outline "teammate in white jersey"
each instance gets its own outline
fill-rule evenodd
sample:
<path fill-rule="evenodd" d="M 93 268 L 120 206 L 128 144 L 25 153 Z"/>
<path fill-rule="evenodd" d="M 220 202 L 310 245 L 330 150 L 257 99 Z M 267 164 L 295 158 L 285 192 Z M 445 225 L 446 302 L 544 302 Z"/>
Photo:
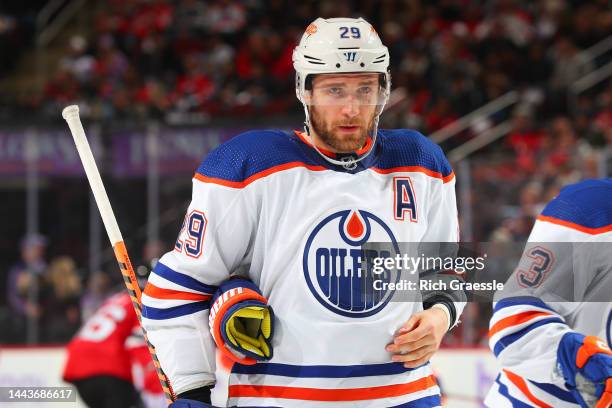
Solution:
<path fill-rule="evenodd" d="M 389 292 L 361 292 L 364 283 L 373 278 L 361 266 L 365 256 L 362 244 L 381 241 L 396 247 L 399 242 L 458 242 L 458 228 L 454 175 L 441 149 L 415 130 L 378 130 L 378 120 L 390 93 L 389 54 L 373 27 L 362 18 L 317 19 L 307 29 L 293 54 L 298 99 L 303 103 L 306 116 L 305 132 L 253 131 L 239 135 L 210 153 L 193 177 L 193 196 L 174 250 L 161 257 L 143 293 L 143 324 L 178 398 L 173 407 L 245 406 L 272 407 L 431 407 L 440 405 L 439 391 L 429 361 L 448 329 L 457 323 L 465 303 L 447 296 L 424 297 L 422 302 L 390 302 Z M 261 320 L 254 332 L 247 318 Z M 232 276 L 247 278 L 252 282 L 228 280 Z"/>
<path fill-rule="evenodd" d="M 503 293 L 497 293 L 489 334 L 489 343 L 502 367 L 485 401 L 487 406 L 496 408 L 513 407 L 592 407 L 603 408 L 612 406 L 612 332 L 612 179 L 584 181 L 564 188 L 556 198 L 548 204 L 536 221 L 519 265 L 507 283 Z"/>

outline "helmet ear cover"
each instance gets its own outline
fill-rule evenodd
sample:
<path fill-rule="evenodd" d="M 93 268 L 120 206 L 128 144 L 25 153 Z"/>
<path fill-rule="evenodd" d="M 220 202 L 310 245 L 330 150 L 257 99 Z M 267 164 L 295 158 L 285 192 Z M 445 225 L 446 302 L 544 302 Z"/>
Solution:
<path fill-rule="evenodd" d="M 316 75 L 314 74 L 309 74 L 311 75 L 307 75 L 305 79 L 304 88 L 305 90 L 312 91 L 312 86 L 313 80 Z"/>

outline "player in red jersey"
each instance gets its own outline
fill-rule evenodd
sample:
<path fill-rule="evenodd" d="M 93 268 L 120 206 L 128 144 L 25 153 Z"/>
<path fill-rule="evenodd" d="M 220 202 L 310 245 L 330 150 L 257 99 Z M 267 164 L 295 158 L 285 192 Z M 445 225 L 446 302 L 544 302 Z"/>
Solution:
<path fill-rule="evenodd" d="M 67 346 L 67 360 L 64 370 L 63 379 L 75 385 L 81 397 L 90 408 L 115 408 L 144 406 L 136 389 L 142 390 L 144 400 L 149 401 L 148 405 L 158 397 L 163 400 L 163 393 L 155 372 L 154 366 L 141 333 L 140 327 L 129 296 L 126 291 L 111 296 L 91 318 L 83 326 Z M 133 375 L 133 370 L 139 373 L 135 379 Z"/>

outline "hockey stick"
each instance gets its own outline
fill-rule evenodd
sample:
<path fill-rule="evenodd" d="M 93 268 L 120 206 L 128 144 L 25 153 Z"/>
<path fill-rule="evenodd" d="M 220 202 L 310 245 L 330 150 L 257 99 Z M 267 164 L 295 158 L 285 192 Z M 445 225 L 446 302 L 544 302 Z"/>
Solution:
<path fill-rule="evenodd" d="M 135 311 L 139 322 L 141 323 L 141 292 L 121 234 L 109 200 L 79 117 L 79 109 L 77 105 L 70 105 L 63 110 L 62 115 L 68 124 L 75 143 L 106 230 L 112 246 Z M 153 345 L 149 341 L 145 329 L 140 325 L 164 392 L 169 403 L 176 399 L 170 383 L 161 367 Z"/>

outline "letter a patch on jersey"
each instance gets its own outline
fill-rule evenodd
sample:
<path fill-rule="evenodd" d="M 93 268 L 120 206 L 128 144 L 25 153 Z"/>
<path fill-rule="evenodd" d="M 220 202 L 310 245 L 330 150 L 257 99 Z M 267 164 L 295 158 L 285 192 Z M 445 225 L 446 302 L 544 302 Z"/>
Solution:
<path fill-rule="evenodd" d="M 411 222 L 418 222 L 418 218 L 415 191 L 410 177 L 405 176 L 405 177 L 393 177 L 394 195 L 394 219 L 397 220 L 402 221 L 406 220 L 406 215 Z"/>

